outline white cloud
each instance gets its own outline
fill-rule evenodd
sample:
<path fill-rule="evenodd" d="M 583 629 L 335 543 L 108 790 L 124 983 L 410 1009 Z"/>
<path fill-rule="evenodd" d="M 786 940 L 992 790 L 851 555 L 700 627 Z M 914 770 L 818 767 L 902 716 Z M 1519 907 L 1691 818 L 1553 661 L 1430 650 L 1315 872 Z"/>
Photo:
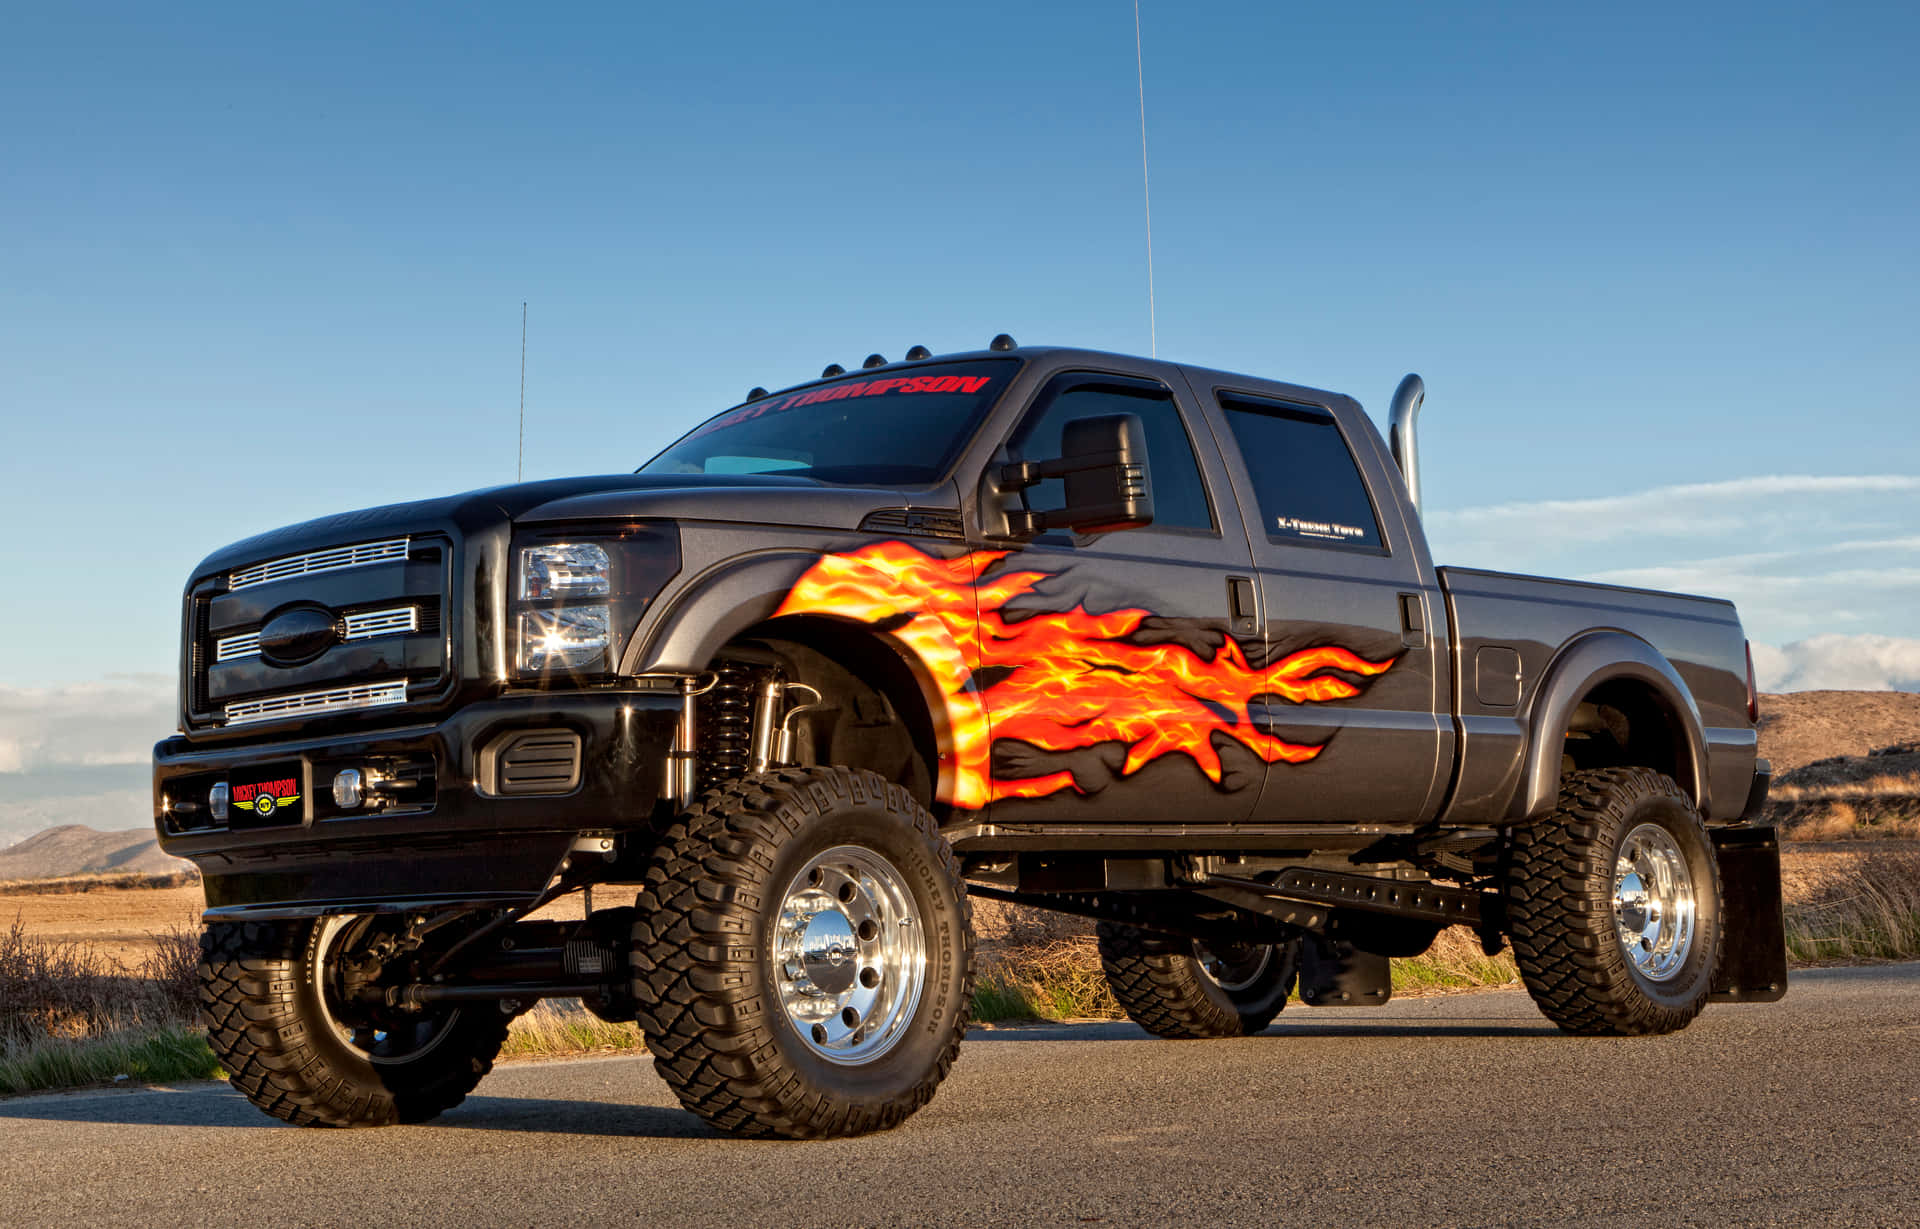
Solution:
<path fill-rule="evenodd" d="M 1825 633 L 1779 647 L 1756 643 L 1752 645 L 1756 675 L 1762 691 L 1838 690 L 1887 690 L 1920 691 L 1920 639 L 1882 635 Z"/>
<path fill-rule="evenodd" d="M 1519 502 L 1429 512 L 1425 517 L 1437 530 L 1465 530 L 1472 538 L 1503 530 L 1538 536 L 1549 533 L 1559 540 L 1601 541 L 1614 538 L 1658 534 L 1688 536 L 1729 532 L 1751 525 L 1755 519 L 1804 516 L 1803 497 L 1920 493 L 1920 477 L 1901 475 L 1773 475 L 1662 487 L 1624 494 L 1574 499 Z"/>
<path fill-rule="evenodd" d="M 26 688 L 0 686 L 0 772 L 19 773 L 57 767 L 141 763 L 149 758 L 153 744 L 176 730 L 175 683 L 171 676 L 158 674 L 126 674 L 86 683 L 58 687 Z"/>
<path fill-rule="evenodd" d="M 1920 586 L 1920 476 L 1892 474 L 1840 475 L 1787 474 L 1675 485 L 1614 495 L 1507 503 L 1455 510 L 1435 509 L 1428 518 L 1436 557 L 1443 561 L 1732 599 L 1752 637 L 1778 646 L 1841 630 L 1903 635 L 1914 626 L 1912 612 Z M 1569 482 L 1600 484 L 1604 476 L 1572 469 Z"/>

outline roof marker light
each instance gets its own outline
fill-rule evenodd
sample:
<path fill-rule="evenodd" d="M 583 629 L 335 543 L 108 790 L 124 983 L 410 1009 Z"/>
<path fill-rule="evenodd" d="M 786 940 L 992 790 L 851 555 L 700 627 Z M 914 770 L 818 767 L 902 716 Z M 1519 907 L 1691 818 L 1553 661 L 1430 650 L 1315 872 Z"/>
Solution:
<path fill-rule="evenodd" d="M 913 345 L 906 353 L 905 357 L 907 361 L 921 361 L 931 357 L 931 351 L 923 345 Z"/>
<path fill-rule="evenodd" d="M 873 353 L 868 356 L 862 363 L 862 369 L 871 369 L 884 366 L 888 363 L 881 354 Z"/>
<path fill-rule="evenodd" d="M 845 374 L 845 368 L 836 363 L 830 363 L 822 372 L 821 378 L 832 378 Z"/>
<path fill-rule="evenodd" d="M 993 338 L 989 345 L 990 350 L 997 352 L 1009 351 L 1016 348 L 1017 343 L 1009 334 L 1001 333 Z"/>
<path fill-rule="evenodd" d="M 749 390 L 745 401 L 751 402 L 768 397 L 769 391 L 763 387 L 757 386 Z"/>

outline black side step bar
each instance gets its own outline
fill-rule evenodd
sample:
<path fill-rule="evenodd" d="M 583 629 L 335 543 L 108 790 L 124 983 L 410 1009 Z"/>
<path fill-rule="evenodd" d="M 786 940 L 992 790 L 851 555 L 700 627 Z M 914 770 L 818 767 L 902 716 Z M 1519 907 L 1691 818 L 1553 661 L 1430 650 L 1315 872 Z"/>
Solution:
<path fill-rule="evenodd" d="M 1312 905 L 1360 910 L 1446 925 L 1481 926 L 1484 911 L 1482 893 L 1426 883 L 1411 883 L 1370 876 L 1296 868 L 1284 871 L 1271 883 L 1227 876 L 1209 875 L 1199 890 L 1217 898 L 1255 896 L 1270 902 L 1257 906 L 1261 912 L 1272 914 L 1275 906 Z"/>

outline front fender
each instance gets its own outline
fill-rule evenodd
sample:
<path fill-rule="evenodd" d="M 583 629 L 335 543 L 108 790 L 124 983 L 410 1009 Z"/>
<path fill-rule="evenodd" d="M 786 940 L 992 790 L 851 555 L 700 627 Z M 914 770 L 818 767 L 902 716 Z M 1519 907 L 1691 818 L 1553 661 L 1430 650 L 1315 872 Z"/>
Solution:
<path fill-rule="evenodd" d="M 1596 631 L 1570 641 L 1551 662 L 1529 714 L 1527 747 L 1520 785 L 1508 814 L 1515 820 L 1537 817 L 1552 809 L 1559 794 L 1564 739 L 1578 705 L 1597 685 L 1624 680 L 1644 685 L 1668 711 L 1676 728 L 1683 731 L 1682 745 L 1675 747 L 1678 784 L 1691 796 L 1702 815 L 1711 813 L 1702 717 L 1693 696 L 1672 664 L 1649 643 L 1622 631 Z"/>
<path fill-rule="evenodd" d="M 620 669 L 622 675 L 662 672 L 694 672 L 705 669 L 718 650 L 745 630 L 772 617 L 795 584 L 820 558 L 818 551 L 780 549 L 735 556 L 716 563 L 677 587 L 640 627 L 625 648 Z"/>
<path fill-rule="evenodd" d="M 827 618 L 865 629 L 908 665 L 918 685 L 934 729 L 938 758 L 935 799 L 960 809 L 979 809 L 986 804 L 991 749 L 985 709 L 973 677 L 978 632 L 971 581 L 987 558 L 940 559 L 905 543 L 880 541 L 836 552 L 781 550 L 736 557 L 709 569 L 682 586 L 629 645 L 622 662 L 622 674 L 702 671 L 729 641 L 770 620 L 804 616 Z"/>

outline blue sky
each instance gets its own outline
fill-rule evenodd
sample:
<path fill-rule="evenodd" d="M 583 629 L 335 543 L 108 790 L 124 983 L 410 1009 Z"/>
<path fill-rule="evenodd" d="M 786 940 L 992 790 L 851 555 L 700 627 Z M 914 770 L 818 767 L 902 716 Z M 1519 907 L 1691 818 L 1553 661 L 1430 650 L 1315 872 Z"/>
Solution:
<path fill-rule="evenodd" d="M 760 384 L 787 384 L 876 350 L 975 348 L 992 335 L 1144 352 L 1149 343 L 1131 5 L 513 7 L 509 6 L 42 6 L 13 13 L 0 52 L 0 474 L 12 583 L 0 601 L 0 725 L 125 686 L 159 695 L 174 664 L 176 592 L 192 562 L 220 543 L 313 514 L 512 479 L 522 300 L 530 302 L 527 476 L 632 468 L 686 425 Z M 1403 371 L 1427 377 L 1426 486 L 1441 560 L 1708 590 L 1738 599 L 1775 685 L 1920 685 L 1920 440 L 1910 403 L 1920 275 L 1920 79 L 1910 69 L 1920 10 L 1896 4 L 1487 7 L 1142 5 L 1160 354 L 1349 391 L 1379 414 Z"/>

